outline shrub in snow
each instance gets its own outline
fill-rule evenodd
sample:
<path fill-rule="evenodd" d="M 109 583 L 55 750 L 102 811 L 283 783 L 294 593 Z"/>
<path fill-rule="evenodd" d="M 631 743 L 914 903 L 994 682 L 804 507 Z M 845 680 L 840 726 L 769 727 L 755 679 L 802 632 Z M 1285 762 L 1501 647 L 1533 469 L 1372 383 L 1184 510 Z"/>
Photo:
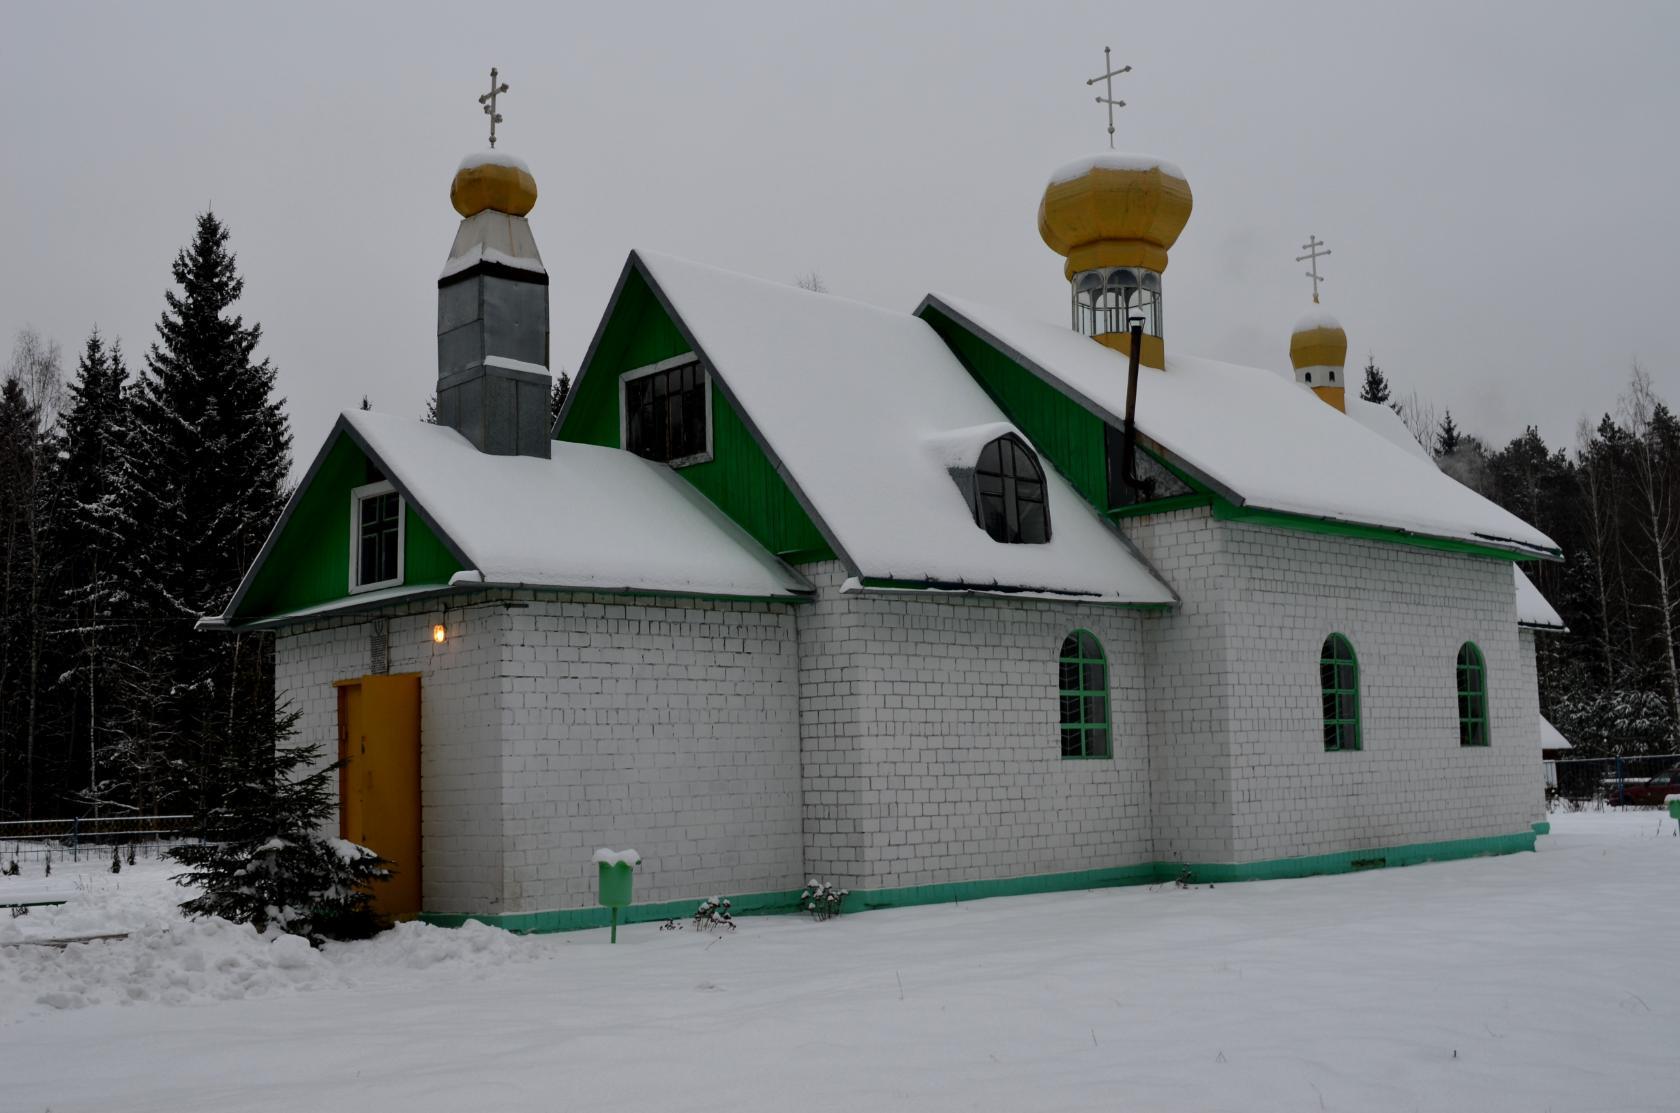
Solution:
<path fill-rule="evenodd" d="M 234 779 L 225 797 L 201 820 L 204 841 L 171 848 L 168 855 L 188 868 L 173 880 L 200 888 L 203 893 L 179 906 L 191 917 L 221 917 L 266 931 L 270 926 L 316 943 L 326 939 L 366 938 L 384 927 L 372 909 L 369 883 L 390 876 L 389 863 L 370 850 L 342 839 L 323 836 L 320 830 L 334 809 L 339 761 L 308 772 L 320 759 L 319 745 L 277 745 L 291 734 L 296 715 L 285 715 L 276 723 L 276 737 L 246 753 L 244 776 Z"/>
<path fill-rule="evenodd" d="M 113 844 L 110 867 L 110 872 L 116 874 L 121 872 L 122 866 L 119 849 Z"/>
<path fill-rule="evenodd" d="M 697 929 L 704 930 L 721 927 L 731 931 L 736 927 L 730 910 L 731 902 L 726 898 L 713 896 L 702 902 L 694 915 L 693 921 Z"/>
<path fill-rule="evenodd" d="M 4 870 L 0 871 L 0 875 L 9 876 L 18 876 L 20 871 L 18 862 L 13 858 Z"/>
<path fill-rule="evenodd" d="M 816 920 L 822 921 L 841 913 L 844 899 L 849 895 L 849 891 L 812 878 L 800 895 L 801 907 Z"/>

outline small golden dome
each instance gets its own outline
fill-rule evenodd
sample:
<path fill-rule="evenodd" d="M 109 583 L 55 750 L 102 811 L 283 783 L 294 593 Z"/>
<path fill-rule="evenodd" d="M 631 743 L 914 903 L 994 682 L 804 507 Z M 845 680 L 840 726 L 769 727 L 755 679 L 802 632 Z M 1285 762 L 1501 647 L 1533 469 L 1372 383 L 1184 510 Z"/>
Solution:
<path fill-rule="evenodd" d="M 519 159 L 495 150 L 469 156 L 463 160 L 454 177 L 450 193 L 452 205 L 462 217 L 470 217 L 487 209 L 516 216 L 526 216 L 535 205 L 538 194 L 537 185 L 527 166 Z"/>
<path fill-rule="evenodd" d="M 1297 321 L 1291 337 L 1290 354 L 1292 364 L 1297 371 L 1319 367 L 1344 368 L 1348 343 L 1346 333 L 1333 315 L 1316 306 Z"/>
<path fill-rule="evenodd" d="M 1136 266 L 1159 272 L 1166 269 L 1169 251 L 1188 221 L 1194 203 L 1188 181 L 1174 164 L 1157 158 L 1109 152 L 1070 162 L 1051 176 L 1038 212 L 1039 231 L 1047 246 L 1066 258 L 1065 274 L 1070 279 L 1079 272 L 1105 267 Z"/>

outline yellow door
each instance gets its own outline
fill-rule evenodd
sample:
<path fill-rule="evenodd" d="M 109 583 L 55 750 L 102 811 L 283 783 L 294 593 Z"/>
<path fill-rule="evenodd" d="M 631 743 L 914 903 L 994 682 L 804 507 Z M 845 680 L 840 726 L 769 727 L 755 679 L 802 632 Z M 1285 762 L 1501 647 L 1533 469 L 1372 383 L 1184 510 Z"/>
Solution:
<path fill-rule="evenodd" d="M 374 906 L 379 913 L 392 919 L 411 919 L 421 911 L 420 761 L 420 677 L 416 674 L 367 676 L 338 683 L 340 782 L 340 836 L 374 851 L 392 863 L 393 877 L 374 886 Z"/>

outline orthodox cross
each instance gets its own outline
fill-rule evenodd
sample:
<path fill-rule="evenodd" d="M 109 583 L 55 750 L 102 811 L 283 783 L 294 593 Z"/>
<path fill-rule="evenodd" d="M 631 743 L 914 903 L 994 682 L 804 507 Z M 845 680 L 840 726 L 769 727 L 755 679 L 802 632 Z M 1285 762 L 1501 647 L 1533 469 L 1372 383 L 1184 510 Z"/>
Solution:
<path fill-rule="evenodd" d="M 1296 262 L 1311 260 L 1311 270 L 1305 273 L 1313 282 L 1313 303 L 1319 304 L 1318 286 L 1325 278 L 1318 273 L 1317 260 L 1322 257 L 1326 257 L 1331 254 L 1330 249 L 1318 250 L 1325 247 L 1324 242 L 1316 240 L 1316 237 L 1310 235 L 1308 243 L 1301 246 L 1306 250 L 1307 254 L 1297 257 Z"/>
<path fill-rule="evenodd" d="M 1129 64 L 1117 69 L 1113 69 L 1110 58 L 1110 47 L 1104 46 L 1105 73 L 1087 80 L 1088 87 L 1100 81 L 1105 83 L 1106 96 L 1099 96 L 1095 98 L 1096 103 L 1107 105 L 1109 146 L 1112 150 L 1114 146 L 1114 108 L 1124 108 L 1127 102 L 1113 99 L 1112 78 L 1130 72 L 1131 68 Z"/>
<path fill-rule="evenodd" d="M 494 66 L 490 72 L 491 82 L 490 91 L 478 98 L 485 114 L 491 117 L 489 140 L 490 146 L 493 150 L 496 140 L 495 128 L 497 124 L 503 121 L 503 117 L 497 110 L 497 99 L 499 95 L 509 91 L 509 85 L 504 82 L 497 84 L 498 71 Z"/>

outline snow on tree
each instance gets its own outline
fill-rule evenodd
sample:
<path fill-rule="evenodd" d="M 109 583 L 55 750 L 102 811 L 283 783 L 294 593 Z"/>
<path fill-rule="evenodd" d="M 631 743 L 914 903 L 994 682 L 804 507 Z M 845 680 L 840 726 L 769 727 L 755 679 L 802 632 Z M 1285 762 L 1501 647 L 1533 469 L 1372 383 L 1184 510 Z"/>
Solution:
<path fill-rule="evenodd" d="M 134 530 L 124 494 L 129 478 L 124 466 L 130 410 L 126 387 L 127 371 L 119 344 L 106 345 L 97 328 L 88 336 L 60 421 L 57 443 L 56 497 L 59 503 L 54 542 L 61 564 L 62 604 L 68 620 L 62 634 L 70 657 L 58 680 L 68 709 L 66 724 L 71 754 L 65 790 L 82 792 L 98 814 L 111 769 L 101 770 L 101 751 L 109 748 L 113 714 L 110 673 L 133 631 L 118 618 L 127 596 L 122 575 L 124 549 Z"/>
<path fill-rule="evenodd" d="M 173 805 L 201 809 L 218 795 L 219 755 L 227 746 L 268 733 L 273 713 L 271 639 L 263 633 L 204 638 L 192 628 L 200 616 L 220 613 L 282 510 L 290 461 L 290 435 L 270 362 L 253 357 L 262 331 L 231 311 L 244 290 L 224 225 L 208 211 L 198 217 L 194 240 L 177 255 L 171 272 L 179 289 L 171 289 L 134 395 L 134 465 L 147 481 L 134 484 L 133 519 L 142 525 L 130 549 L 136 566 L 134 608 L 148 623 L 148 652 L 169 684 L 148 693 L 151 705 L 133 729 L 167 744 L 165 795 Z"/>
<path fill-rule="evenodd" d="M 272 928 L 311 940 L 362 938 L 382 927 L 371 906 L 370 883 L 390 876 L 389 863 L 365 847 L 321 833 L 335 811 L 339 762 L 322 765 L 319 745 L 287 745 L 297 717 L 294 712 L 277 717 L 268 733 L 223 752 L 225 794 L 203 815 L 203 841 L 173 848 L 168 854 L 187 868 L 175 881 L 202 889 L 201 894 L 182 903 L 182 911 L 193 917 L 217 916 L 265 931 Z"/>

